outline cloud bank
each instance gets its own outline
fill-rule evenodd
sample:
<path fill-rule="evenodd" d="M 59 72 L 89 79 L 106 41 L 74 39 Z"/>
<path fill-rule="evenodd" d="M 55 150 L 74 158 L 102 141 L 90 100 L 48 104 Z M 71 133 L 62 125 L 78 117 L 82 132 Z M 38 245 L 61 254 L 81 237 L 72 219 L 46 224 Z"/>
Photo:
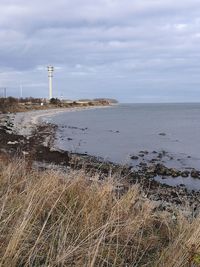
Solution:
<path fill-rule="evenodd" d="M 54 96 L 58 97 L 62 95 L 66 98 L 91 98 L 104 96 L 117 98 L 123 102 L 175 102 L 200 101 L 200 2 L 196 0 L 162 0 L 137 0 L 133 1 L 127 0 L 72 0 L 42 1 L 36 0 L 32 2 L 23 0 L 1 0 L 0 5 L 1 14 L 0 19 L 0 96 L 2 87 L 7 87 L 10 94 L 19 96 L 20 88 L 22 83 L 24 96 L 37 96 L 46 97 L 48 93 L 47 74 L 46 67 L 49 63 L 56 67 L 54 78 Z"/>

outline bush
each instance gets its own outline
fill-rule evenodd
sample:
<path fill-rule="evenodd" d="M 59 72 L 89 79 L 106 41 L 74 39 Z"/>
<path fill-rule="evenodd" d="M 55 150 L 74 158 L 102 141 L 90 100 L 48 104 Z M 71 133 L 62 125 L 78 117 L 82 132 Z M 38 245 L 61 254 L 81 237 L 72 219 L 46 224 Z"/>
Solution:
<path fill-rule="evenodd" d="M 61 102 L 58 98 L 51 98 L 50 100 L 50 104 L 54 105 L 58 105 L 62 103 Z"/>

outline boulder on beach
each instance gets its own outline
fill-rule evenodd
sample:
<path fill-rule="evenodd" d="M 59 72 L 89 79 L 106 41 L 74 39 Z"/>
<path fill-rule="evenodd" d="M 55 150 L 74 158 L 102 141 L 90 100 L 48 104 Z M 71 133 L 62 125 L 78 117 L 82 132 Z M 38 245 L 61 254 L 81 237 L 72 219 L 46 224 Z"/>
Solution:
<path fill-rule="evenodd" d="M 138 156 L 132 155 L 129 157 L 133 160 L 138 160 L 140 158 Z"/>
<path fill-rule="evenodd" d="M 191 171 L 191 177 L 194 178 L 200 178 L 200 171 L 198 171 L 194 169 L 194 170 Z"/>

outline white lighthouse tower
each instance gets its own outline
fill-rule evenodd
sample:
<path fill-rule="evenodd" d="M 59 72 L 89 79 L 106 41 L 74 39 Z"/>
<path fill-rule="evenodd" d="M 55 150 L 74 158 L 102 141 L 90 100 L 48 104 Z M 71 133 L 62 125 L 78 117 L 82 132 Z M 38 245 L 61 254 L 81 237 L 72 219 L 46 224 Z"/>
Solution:
<path fill-rule="evenodd" d="M 49 101 L 53 96 L 52 82 L 54 67 L 50 65 L 48 66 L 47 67 L 48 72 L 49 84 Z"/>

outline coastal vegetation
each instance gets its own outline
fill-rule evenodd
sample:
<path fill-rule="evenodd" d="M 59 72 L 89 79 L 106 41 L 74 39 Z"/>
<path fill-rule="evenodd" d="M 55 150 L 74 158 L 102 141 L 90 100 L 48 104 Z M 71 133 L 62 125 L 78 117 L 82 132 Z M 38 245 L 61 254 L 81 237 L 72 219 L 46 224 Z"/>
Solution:
<path fill-rule="evenodd" d="M 70 170 L 66 172 L 49 170 L 40 171 L 32 168 L 23 160 L 19 159 L 0 158 L 0 236 L 1 240 L 0 253 L 0 266 L 7 266 L 113 266 L 153 266 L 174 267 L 199 266 L 200 230 L 200 218 L 188 218 L 174 207 L 173 213 L 166 210 L 159 210 L 144 194 L 139 185 L 133 185 L 128 191 L 120 193 L 116 177 L 111 176 L 100 182 L 98 172 L 90 176 L 84 169 L 78 170 Z"/>
<path fill-rule="evenodd" d="M 61 100 L 57 98 L 53 98 L 49 100 L 40 98 L 31 98 L 33 97 L 25 98 L 20 98 L 8 97 L 6 98 L 0 98 L 0 113 L 4 113 L 11 112 L 9 113 L 18 112 L 23 112 L 33 110 L 41 110 L 55 108 L 66 108 L 77 107 L 98 106 L 102 106 L 109 105 L 115 103 L 117 103 L 117 101 L 113 102 L 114 100 L 102 98 L 103 99 L 89 100 L 85 101 L 77 100 L 79 101 L 65 100 Z"/>

